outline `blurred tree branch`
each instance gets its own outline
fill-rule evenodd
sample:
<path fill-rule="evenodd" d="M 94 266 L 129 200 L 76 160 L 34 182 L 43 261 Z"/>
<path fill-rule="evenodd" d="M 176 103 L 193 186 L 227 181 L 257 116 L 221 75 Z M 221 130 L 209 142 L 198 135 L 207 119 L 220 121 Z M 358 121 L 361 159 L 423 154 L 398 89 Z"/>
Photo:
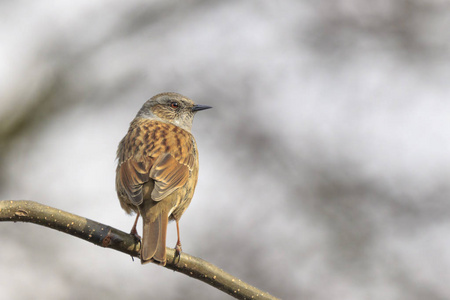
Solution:
<path fill-rule="evenodd" d="M 0 202 L 0 222 L 10 221 L 15 222 L 19 221 L 33 223 L 54 229 L 77 237 L 102 247 L 110 248 L 130 255 L 135 257 L 139 257 L 140 247 L 140 243 L 134 236 L 104 224 L 35 202 L 31 201 L 20 201 L 4 200 Z M 210 263 L 198 258 L 182 252 L 179 258 L 175 259 L 175 250 L 167 247 L 167 261 L 166 268 L 182 273 L 202 281 L 238 299 L 278 299 L 271 295 L 256 288 L 227 273 Z"/>

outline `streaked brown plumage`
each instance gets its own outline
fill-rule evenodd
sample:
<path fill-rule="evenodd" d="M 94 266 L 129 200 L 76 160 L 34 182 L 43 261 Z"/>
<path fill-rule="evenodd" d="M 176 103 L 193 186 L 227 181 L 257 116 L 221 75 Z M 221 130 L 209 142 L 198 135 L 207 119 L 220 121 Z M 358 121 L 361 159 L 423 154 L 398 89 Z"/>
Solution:
<path fill-rule="evenodd" d="M 155 96 L 146 102 L 130 125 L 128 132 L 119 145 L 117 152 L 118 164 L 116 172 L 116 189 L 122 208 L 128 213 L 137 212 L 136 221 L 132 229 L 132 233 L 136 234 L 136 224 L 140 214 L 143 219 L 143 232 L 141 244 L 141 262 L 154 261 L 164 265 L 166 261 L 166 235 L 168 219 L 176 220 L 178 239 L 176 247 L 178 255 L 181 251 L 179 228 L 179 220 L 190 203 L 193 196 L 198 176 L 198 155 L 196 143 L 191 131 L 193 118 L 196 112 L 211 107 L 200 105 L 195 105 L 193 101 L 177 93 L 163 93 Z"/>

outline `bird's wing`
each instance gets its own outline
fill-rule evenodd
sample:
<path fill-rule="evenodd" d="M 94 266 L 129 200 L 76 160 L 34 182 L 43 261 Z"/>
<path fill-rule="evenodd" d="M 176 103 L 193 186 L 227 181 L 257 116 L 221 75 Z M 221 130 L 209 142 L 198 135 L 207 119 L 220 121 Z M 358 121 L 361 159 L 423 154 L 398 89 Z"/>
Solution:
<path fill-rule="evenodd" d="M 191 172 L 194 167 L 197 155 L 195 141 L 190 133 L 175 126 L 170 124 L 161 124 L 160 127 L 164 134 L 160 139 L 157 139 L 159 145 L 154 148 L 160 150 L 150 170 L 149 175 L 155 182 L 151 196 L 153 200 L 158 201 L 163 199 L 179 188 L 184 186 L 189 178 Z"/>
<path fill-rule="evenodd" d="M 130 153 L 124 153 L 124 160 L 119 167 L 120 183 L 131 201 L 139 206 L 143 201 L 143 195 L 142 188 L 145 183 L 152 179 L 156 182 L 155 183 L 151 196 L 154 201 L 159 201 L 166 197 L 174 191 L 184 185 L 188 179 L 191 171 L 193 169 L 197 155 L 195 147 L 195 142 L 191 134 L 173 125 L 163 124 L 153 121 L 142 124 L 142 129 L 137 129 L 132 133 L 133 139 L 124 141 L 125 144 L 131 143 L 134 138 L 134 143 L 139 150 L 133 155 Z M 131 148 L 128 144 L 123 146 L 125 152 Z M 146 132 L 151 132 L 154 134 L 146 134 Z"/>
<path fill-rule="evenodd" d="M 120 183 L 126 193 L 128 197 L 134 204 L 139 205 L 143 202 L 143 197 L 142 188 L 143 184 L 149 181 L 149 177 L 150 161 L 137 161 L 134 159 L 129 159 L 120 165 L 119 173 Z"/>
<path fill-rule="evenodd" d="M 155 179 L 155 185 L 153 190 L 151 194 L 152 199 L 156 201 L 160 201 L 177 189 L 181 187 L 185 184 L 189 177 L 190 172 L 189 167 L 185 165 L 176 160 L 174 156 L 170 153 L 164 153 L 159 156 L 153 165 L 151 169 L 149 174 L 150 178 Z"/>

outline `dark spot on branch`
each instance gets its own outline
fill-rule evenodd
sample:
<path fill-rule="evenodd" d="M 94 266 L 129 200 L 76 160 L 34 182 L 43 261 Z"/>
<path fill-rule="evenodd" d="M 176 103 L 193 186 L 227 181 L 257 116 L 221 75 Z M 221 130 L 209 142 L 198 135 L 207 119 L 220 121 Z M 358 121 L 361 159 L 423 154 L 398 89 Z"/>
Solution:
<path fill-rule="evenodd" d="M 28 212 L 22 209 L 18 209 L 15 213 L 15 215 L 20 217 L 24 217 L 28 216 Z"/>

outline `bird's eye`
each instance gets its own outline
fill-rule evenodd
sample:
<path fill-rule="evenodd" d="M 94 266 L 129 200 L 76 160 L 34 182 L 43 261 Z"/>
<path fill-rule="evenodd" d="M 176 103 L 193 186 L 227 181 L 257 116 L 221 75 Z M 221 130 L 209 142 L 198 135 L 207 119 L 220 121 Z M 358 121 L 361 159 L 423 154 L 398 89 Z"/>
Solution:
<path fill-rule="evenodd" d="M 173 102 L 169 105 L 173 108 L 174 108 L 174 109 L 179 107 L 179 104 L 177 102 Z"/>

